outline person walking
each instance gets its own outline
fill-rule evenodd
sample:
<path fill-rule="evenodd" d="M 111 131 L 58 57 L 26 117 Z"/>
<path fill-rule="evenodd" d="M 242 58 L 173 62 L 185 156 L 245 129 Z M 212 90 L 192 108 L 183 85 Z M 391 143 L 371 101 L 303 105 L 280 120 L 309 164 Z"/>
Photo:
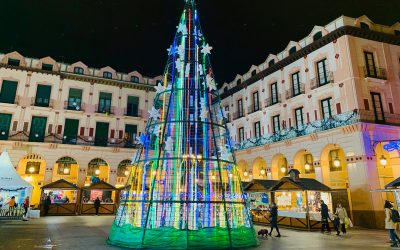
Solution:
<path fill-rule="evenodd" d="M 397 223 L 393 221 L 392 217 L 392 213 L 393 205 L 387 200 L 386 200 L 384 205 L 385 215 L 385 230 L 386 228 L 389 232 L 389 235 L 392 243 L 391 247 L 398 247 L 399 245 L 400 239 L 396 233 Z"/>
<path fill-rule="evenodd" d="M 13 216 L 15 207 L 16 206 L 15 197 L 16 196 L 12 196 L 11 199 L 9 199 L 6 203 L 9 207 L 8 214 L 11 216 Z"/>
<path fill-rule="evenodd" d="M 326 229 L 329 234 L 331 231 L 329 225 L 329 211 L 328 207 L 324 202 L 323 200 L 320 200 L 321 206 L 321 233 L 324 233 L 325 229 Z"/>
<path fill-rule="evenodd" d="M 47 216 L 48 214 L 49 209 L 51 204 L 51 199 L 49 195 L 48 195 L 45 200 L 44 203 L 44 216 Z"/>
<path fill-rule="evenodd" d="M 281 235 L 278 227 L 278 223 L 277 218 L 278 220 L 278 208 L 275 202 L 271 204 L 272 206 L 270 212 L 270 219 L 271 229 L 269 233 L 269 235 L 270 237 L 274 228 L 275 228 L 278 234 L 277 233 L 276 237 L 281 237 Z"/>
<path fill-rule="evenodd" d="M 335 214 L 336 214 L 340 221 L 340 229 L 343 234 L 346 234 L 346 220 L 348 220 L 348 216 L 345 208 L 343 207 L 342 207 L 341 203 L 338 203 L 337 206 Z M 338 229 L 337 231 L 337 235 L 340 235 L 340 233 Z"/>
<path fill-rule="evenodd" d="M 24 201 L 22 207 L 23 205 L 24 211 L 25 209 L 23 217 L 25 218 L 24 220 L 26 219 L 28 211 L 30 205 L 29 200 L 29 196 L 27 196 Z"/>
<path fill-rule="evenodd" d="M 98 214 L 101 203 L 100 199 L 99 198 L 98 196 L 94 202 L 94 206 L 96 213 L 97 216 Z"/>

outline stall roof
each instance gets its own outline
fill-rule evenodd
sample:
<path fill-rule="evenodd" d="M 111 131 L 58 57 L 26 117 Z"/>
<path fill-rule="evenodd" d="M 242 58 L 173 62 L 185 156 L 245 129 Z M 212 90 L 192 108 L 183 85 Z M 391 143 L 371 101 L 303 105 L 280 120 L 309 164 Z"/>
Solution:
<path fill-rule="evenodd" d="M 93 184 L 87 187 L 82 188 L 88 190 L 96 189 L 98 189 L 102 190 L 100 189 L 107 190 L 105 189 L 112 190 L 117 190 L 117 188 L 110 184 L 104 181 L 100 181 L 99 183 Z"/>
<path fill-rule="evenodd" d="M 245 186 L 244 184 L 244 191 L 249 192 L 247 191 L 262 192 L 269 191 L 269 189 L 273 186 L 279 182 L 276 180 L 260 180 L 254 179 Z"/>
<path fill-rule="evenodd" d="M 1 190 L 10 191 L 16 191 L 25 189 L 29 189 L 30 190 L 26 193 L 30 195 L 31 191 L 33 187 L 31 184 L 22 179 L 15 169 L 11 162 L 8 152 L 5 149 L 0 156 L 0 192 Z"/>
<path fill-rule="evenodd" d="M 72 190 L 76 190 L 80 188 L 76 186 L 76 185 L 63 179 L 61 179 L 43 186 L 42 189 L 57 189 Z"/>
<path fill-rule="evenodd" d="M 386 185 L 385 184 L 385 189 L 391 189 L 395 188 L 400 187 L 400 177 L 396 179 Z"/>
<path fill-rule="evenodd" d="M 296 181 L 288 177 L 283 177 L 280 181 L 270 188 L 270 191 L 289 190 L 302 190 L 323 191 L 332 191 L 329 187 L 314 179 L 308 178 L 300 178 Z"/>

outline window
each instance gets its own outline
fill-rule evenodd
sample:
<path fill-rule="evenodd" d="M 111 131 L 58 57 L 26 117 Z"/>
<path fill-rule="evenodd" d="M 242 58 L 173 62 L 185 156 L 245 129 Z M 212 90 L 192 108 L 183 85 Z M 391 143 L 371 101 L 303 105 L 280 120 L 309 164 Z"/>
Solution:
<path fill-rule="evenodd" d="M 224 87 L 224 91 L 223 89 L 224 93 L 228 92 L 228 87 Z"/>
<path fill-rule="evenodd" d="M 127 124 L 125 126 L 125 135 L 126 147 L 132 147 L 134 146 L 137 134 L 137 125 L 133 125 Z"/>
<path fill-rule="evenodd" d="M 400 30 L 394 30 L 394 35 L 399 36 L 400 36 Z"/>
<path fill-rule="evenodd" d="M 313 35 L 313 41 L 315 41 L 321 38 L 322 38 L 322 32 L 320 31 L 316 33 Z"/>
<path fill-rule="evenodd" d="M 294 54 L 296 51 L 296 47 L 295 46 L 289 49 L 289 55 Z"/>
<path fill-rule="evenodd" d="M 251 76 L 254 76 L 258 73 L 256 72 L 258 71 L 254 70 L 251 72 Z"/>
<path fill-rule="evenodd" d="M 371 93 L 373 108 L 375 117 L 375 121 L 378 123 L 383 123 L 385 120 L 383 108 L 382 101 L 380 93 L 373 93 L 373 92 Z"/>
<path fill-rule="evenodd" d="M 244 100 L 240 99 L 238 101 L 238 116 L 239 118 L 244 116 L 243 105 L 243 101 Z"/>
<path fill-rule="evenodd" d="M 75 119 L 65 119 L 65 124 L 63 138 L 63 143 L 66 144 L 76 144 L 77 140 L 78 130 L 79 124 L 79 120 Z"/>
<path fill-rule="evenodd" d="M 84 73 L 84 69 L 81 67 L 74 67 L 74 73 L 77 74 L 83 75 Z"/>
<path fill-rule="evenodd" d="M 77 163 L 73 158 L 69 157 L 62 157 L 56 162 L 57 164 L 57 174 L 60 175 L 71 175 L 71 171 L 73 170 L 73 165 L 76 165 Z"/>
<path fill-rule="evenodd" d="M 99 122 L 96 123 L 95 142 L 95 146 L 107 146 L 108 141 L 109 123 Z"/>
<path fill-rule="evenodd" d="M 239 133 L 238 131 L 239 137 L 239 142 L 243 142 L 244 140 L 244 128 L 242 127 L 238 129 Z"/>
<path fill-rule="evenodd" d="M 258 91 L 257 91 L 253 93 L 253 110 L 254 112 L 259 110 L 259 96 Z"/>
<path fill-rule="evenodd" d="M 40 172 L 40 164 L 41 166 L 40 162 L 27 162 L 26 167 L 25 174 L 39 174 Z"/>
<path fill-rule="evenodd" d="M 47 117 L 43 117 L 33 116 L 32 118 L 30 131 L 29 136 L 29 141 L 34 142 L 42 142 L 44 141 L 46 125 L 47 123 Z"/>
<path fill-rule="evenodd" d="M 135 83 L 139 83 L 139 77 L 135 76 L 131 76 L 131 82 Z M 160 83 L 158 81 L 157 80 L 156 84 Z"/>
<path fill-rule="evenodd" d="M 297 129 L 301 128 L 304 124 L 303 113 L 303 107 L 302 107 L 295 109 L 295 120 Z"/>
<path fill-rule="evenodd" d="M 51 71 L 53 70 L 53 65 L 51 64 L 47 64 L 43 63 L 42 66 L 42 70 Z"/>
<path fill-rule="evenodd" d="M 132 96 L 128 96 L 127 105 L 127 110 L 126 114 L 127 116 L 138 117 L 139 98 L 140 97 Z"/>
<path fill-rule="evenodd" d="M 366 51 L 364 52 L 366 67 L 366 77 L 376 77 L 377 75 L 376 67 L 375 65 L 374 56 L 372 52 L 368 52 Z"/>
<path fill-rule="evenodd" d="M 20 66 L 20 60 L 18 59 L 8 58 L 8 65 L 15 66 Z"/>
<path fill-rule="evenodd" d="M 365 30 L 369 30 L 370 28 L 368 24 L 364 22 L 360 22 L 360 28 Z"/>
<path fill-rule="evenodd" d="M 272 105 L 277 103 L 279 102 L 278 93 L 277 82 L 276 82 L 272 84 L 271 83 L 270 89 L 271 87 L 271 103 Z"/>
<path fill-rule="evenodd" d="M 268 67 L 270 67 L 274 65 L 275 64 L 275 60 L 273 59 L 268 62 Z"/>
<path fill-rule="evenodd" d="M 256 138 L 262 137 L 261 136 L 261 128 L 260 121 L 256 122 L 254 124 L 254 134 Z"/>
<path fill-rule="evenodd" d="M 292 86 L 293 96 L 296 96 L 301 94 L 301 89 L 299 76 L 299 72 L 295 72 L 297 73 L 292 74 Z"/>
<path fill-rule="evenodd" d="M 0 113 L 0 140 L 7 140 L 9 135 L 9 132 L 11 124 L 12 115 L 10 114 L 4 114 Z"/>
<path fill-rule="evenodd" d="M 69 110 L 75 110 L 79 111 L 81 110 L 82 100 L 82 89 L 78 89 L 72 88 L 69 90 L 69 94 L 67 108 Z"/>
<path fill-rule="evenodd" d="M 332 98 L 328 98 L 326 99 L 325 99 L 321 101 L 322 115 L 323 119 L 327 119 L 332 117 L 331 102 Z"/>
<path fill-rule="evenodd" d="M 318 80 L 320 86 L 327 84 L 329 82 L 328 79 L 327 67 L 326 63 L 326 59 L 324 59 L 318 62 L 317 62 Z"/>
<path fill-rule="evenodd" d="M 236 82 L 237 85 L 240 85 L 242 83 L 241 79 L 238 79 Z"/>
<path fill-rule="evenodd" d="M 15 81 L 13 81 L 3 80 L 1 88 L 0 97 L 0 102 L 5 103 L 7 103 L 11 104 L 15 103 L 16 92 L 17 90 L 17 84 L 19 84 Z"/>
<path fill-rule="evenodd" d="M 103 77 L 108 79 L 112 79 L 112 73 L 107 71 L 106 71 L 104 72 L 103 73 Z"/>
<path fill-rule="evenodd" d="M 275 116 L 274 115 L 272 119 L 273 123 L 273 132 L 276 133 L 280 131 L 280 116 L 278 115 Z"/>
<path fill-rule="evenodd" d="M 50 102 L 51 86 L 47 85 L 42 85 L 38 84 L 37 89 L 35 101 L 35 106 L 44 107 L 49 107 Z"/>
<path fill-rule="evenodd" d="M 229 107 L 228 104 L 226 107 L 225 105 L 225 110 L 227 114 L 227 120 L 230 121 Z"/>
<path fill-rule="evenodd" d="M 111 113 L 111 106 L 112 94 L 110 93 L 100 92 L 99 99 L 98 109 L 98 113 Z"/>

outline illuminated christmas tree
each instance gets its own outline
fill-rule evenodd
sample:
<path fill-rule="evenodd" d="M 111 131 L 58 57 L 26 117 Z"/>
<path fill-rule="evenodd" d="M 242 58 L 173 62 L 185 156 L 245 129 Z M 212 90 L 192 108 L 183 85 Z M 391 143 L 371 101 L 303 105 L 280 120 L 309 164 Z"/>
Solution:
<path fill-rule="evenodd" d="M 221 107 L 217 88 L 209 58 L 211 47 L 206 42 L 200 26 L 198 14 L 196 10 L 194 0 L 186 0 L 185 6 L 173 44 L 168 50 L 168 60 L 162 82 L 156 88 L 156 96 L 145 131 L 139 139 L 142 146 L 140 152 L 133 157 L 133 165 L 128 182 L 129 190 L 125 191 L 108 239 L 109 244 L 133 248 L 172 249 L 214 249 L 251 247 L 258 245 L 241 184 L 240 176 L 237 170 L 226 122 L 226 113 Z"/>

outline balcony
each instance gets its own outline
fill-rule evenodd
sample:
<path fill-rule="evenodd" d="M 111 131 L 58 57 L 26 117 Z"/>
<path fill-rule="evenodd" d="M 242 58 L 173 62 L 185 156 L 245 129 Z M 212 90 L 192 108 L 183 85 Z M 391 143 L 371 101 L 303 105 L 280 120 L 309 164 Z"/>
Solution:
<path fill-rule="evenodd" d="M 290 89 L 286 91 L 286 99 L 290 99 L 294 97 L 305 93 L 305 88 L 303 83 L 300 83 L 300 87 L 297 93 L 295 92 L 294 92 L 293 88 Z"/>
<path fill-rule="evenodd" d="M 65 101 L 64 104 L 64 108 L 65 110 L 78 111 L 85 111 L 85 105 L 87 104 L 83 103 L 78 103 Z"/>
<path fill-rule="evenodd" d="M 272 98 L 270 97 L 264 100 L 265 107 L 269 107 L 279 103 L 281 103 L 281 97 L 280 99 L 279 94 L 276 98 Z"/>
<path fill-rule="evenodd" d="M 330 72 L 327 72 L 326 78 L 320 78 L 318 77 L 311 79 L 310 83 L 311 87 L 311 91 L 312 90 L 325 85 L 329 83 L 333 83 L 334 81 L 334 79 L 333 72 L 329 71 Z"/>
<path fill-rule="evenodd" d="M 95 146 L 95 138 L 88 136 L 76 136 L 69 138 L 56 134 L 49 134 L 44 136 L 44 140 L 43 143 L 64 144 L 76 145 L 87 146 Z M 135 141 L 130 141 L 123 139 L 108 138 L 106 144 L 102 147 L 107 147 L 130 148 L 138 148 L 141 146 Z M 9 141 L 16 141 L 29 142 L 29 133 L 21 131 L 10 135 L 8 138 Z"/>
<path fill-rule="evenodd" d="M 392 113 L 388 112 L 384 112 L 383 115 L 383 120 L 378 120 L 377 121 L 376 116 L 373 110 L 359 110 L 360 121 L 370 123 L 374 123 L 392 125 L 400 125 L 400 114 Z"/>
<path fill-rule="evenodd" d="M 54 102 L 56 102 L 52 99 L 45 99 L 33 97 L 31 99 L 31 106 L 41 107 L 54 108 Z"/>
<path fill-rule="evenodd" d="M 263 135 L 263 136 L 246 140 L 236 144 L 235 146 L 236 150 L 242 150 L 250 148 L 264 145 L 286 140 L 292 139 L 298 137 L 316 133 L 332 129 L 349 125 L 354 124 L 360 121 L 360 117 L 357 111 L 353 111 L 337 115 L 329 119 L 319 120 L 309 123 L 297 128 L 284 129 L 275 133 Z"/>
<path fill-rule="evenodd" d="M 109 115 L 111 114 L 115 114 L 115 106 L 103 106 L 101 107 L 97 104 L 95 107 L 96 113 L 104 114 Z"/>
<path fill-rule="evenodd" d="M 143 114 L 143 110 L 140 109 L 136 110 L 129 110 L 126 108 L 124 108 L 124 116 L 132 117 L 136 117 L 141 118 Z"/>
<path fill-rule="evenodd" d="M 383 80 L 387 80 L 387 78 L 386 69 L 382 68 L 378 68 L 378 67 L 368 69 L 365 65 L 363 68 L 364 76 L 366 78 L 373 78 Z"/>
<path fill-rule="evenodd" d="M 254 105 L 254 103 L 249 107 L 248 108 L 248 114 L 250 114 L 258 111 L 261 110 L 262 105 L 260 104 L 262 103 L 258 103 Z"/>
<path fill-rule="evenodd" d="M 244 112 L 243 111 L 241 112 L 234 112 L 233 115 L 233 120 L 234 120 L 244 117 Z"/>

